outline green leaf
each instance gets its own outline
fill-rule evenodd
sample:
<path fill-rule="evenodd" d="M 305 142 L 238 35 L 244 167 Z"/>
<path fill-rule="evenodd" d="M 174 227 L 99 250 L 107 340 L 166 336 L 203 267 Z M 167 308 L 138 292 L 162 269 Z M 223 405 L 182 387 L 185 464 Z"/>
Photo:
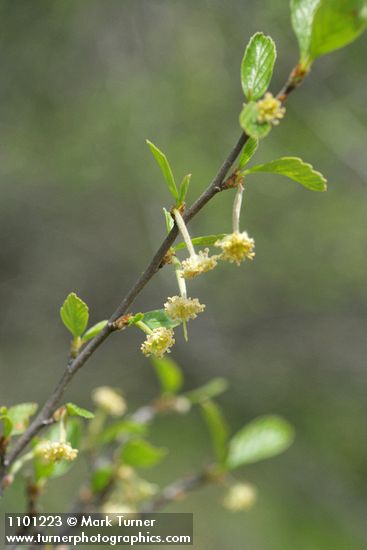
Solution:
<path fill-rule="evenodd" d="M 121 435 L 144 435 L 147 431 L 147 425 L 131 420 L 122 420 L 112 424 L 105 429 L 100 436 L 98 443 L 102 444 L 107 444 L 111 442 L 116 440 Z"/>
<path fill-rule="evenodd" d="M 306 65 L 315 58 L 343 47 L 352 42 L 363 32 L 367 25 L 367 7 L 366 0 L 291 0 L 291 6 L 292 24 L 299 43 L 301 55 L 301 63 Z"/>
<path fill-rule="evenodd" d="M 69 415 L 72 416 L 76 416 L 88 419 L 92 419 L 95 415 L 91 412 L 85 409 L 80 407 L 73 403 L 70 402 L 66 404 L 66 408 Z"/>
<path fill-rule="evenodd" d="M 255 102 L 251 102 L 244 105 L 239 118 L 240 125 L 247 135 L 255 139 L 261 139 L 267 136 L 270 131 L 272 127 L 271 122 L 265 122 L 259 123 L 257 119 L 259 115 L 256 103 Z"/>
<path fill-rule="evenodd" d="M 91 477 L 91 486 L 94 494 L 99 493 L 107 487 L 111 481 L 113 477 L 114 471 L 111 465 L 107 466 L 101 467 L 94 471 Z"/>
<path fill-rule="evenodd" d="M 183 384 L 183 375 L 182 371 L 175 361 L 171 359 L 167 358 L 152 358 L 152 361 L 161 385 L 162 391 L 168 393 L 177 393 L 181 388 Z"/>
<path fill-rule="evenodd" d="M 73 335 L 75 337 L 81 336 L 88 324 L 89 314 L 88 306 L 74 293 L 70 293 L 62 305 L 60 312 L 61 319 L 66 327 Z"/>
<path fill-rule="evenodd" d="M 105 327 L 108 323 L 108 321 L 107 320 L 103 320 L 94 325 L 87 330 L 82 337 L 83 341 L 86 341 L 91 339 L 98 335 Z"/>
<path fill-rule="evenodd" d="M 164 308 L 159 310 L 155 310 L 144 313 L 143 321 L 149 328 L 153 330 L 160 327 L 173 328 L 181 324 L 181 321 L 177 321 L 173 320 L 166 314 Z"/>
<path fill-rule="evenodd" d="M 313 22 L 315 13 L 320 1 L 321 0 L 291 0 L 290 7 L 291 5 L 291 19 L 293 28 L 298 40 L 301 56 L 301 62 L 305 63 L 309 57 Z"/>
<path fill-rule="evenodd" d="M 166 155 L 156 147 L 153 143 L 146 139 L 146 143 L 147 143 L 155 159 L 161 170 L 167 184 L 169 190 L 175 199 L 178 200 L 178 192 L 172 171 L 167 159 Z"/>
<path fill-rule="evenodd" d="M 12 424 L 11 435 L 19 435 L 23 433 L 27 428 L 29 424 L 29 420 L 32 415 L 34 415 L 38 408 L 38 405 L 35 403 L 24 403 L 10 407 L 7 411 L 7 415 L 6 415 Z"/>
<path fill-rule="evenodd" d="M 185 175 L 180 185 L 179 192 L 179 194 L 177 202 L 178 206 L 179 206 L 185 202 L 186 197 L 188 190 L 191 178 L 191 174 Z"/>
<path fill-rule="evenodd" d="M 122 446 L 121 457 L 124 464 L 127 464 L 134 467 L 147 468 L 154 466 L 160 462 L 167 454 L 167 450 L 162 448 L 155 447 L 143 439 L 132 439 Z"/>
<path fill-rule="evenodd" d="M 227 234 L 223 233 L 220 233 L 222 234 L 210 235 L 206 236 L 196 237 L 192 239 L 192 242 L 194 246 L 212 246 L 214 245 L 216 241 L 221 239 Z M 184 242 L 180 242 L 180 243 L 173 247 L 175 251 L 180 250 L 186 248 L 186 243 Z"/>
<path fill-rule="evenodd" d="M 201 403 L 202 411 L 210 432 L 213 444 L 214 451 L 217 458 L 220 463 L 224 463 L 227 455 L 228 449 L 229 428 L 224 418 L 221 410 L 217 404 L 210 400 Z"/>
<path fill-rule="evenodd" d="M 301 159 L 296 157 L 284 157 L 265 164 L 254 166 L 244 172 L 246 174 L 260 172 L 274 173 L 275 174 L 283 175 L 301 184 L 307 188 L 314 191 L 326 191 L 327 187 L 327 181 L 321 173 L 314 170 L 312 166 Z"/>
<path fill-rule="evenodd" d="M 238 169 L 241 170 L 249 161 L 255 153 L 258 147 L 258 143 L 259 143 L 257 138 L 249 137 L 246 142 L 240 156 L 238 165 Z"/>
<path fill-rule="evenodd" d="M 314 16 L 311 41 L 310 53 L 313 58 L 326 54 L 343 47 L 352 42 L 364 31 L 367 25 L 367 5 L 366 0 L 321 0 Z"/>
<path fill-rule="evenodd" d="M 35 477 L 36 481 L 38 481 L 51 478 L 55 469 L 55 465 L 54 463 L 46 462 L 43 461 L 42 458 L 36 455 L 33 462 L 35 473 Z"/>
<path fill-rule="evenodd" d="M 248 101 L 260 99 L 266 91 L 270 83 L 271 78 L 276 57 L 276 50 L 275 45 L 272 39 L 262 33 L 257 33 L 251 38 L 247 47 L 242 61 L 241 70 L 241 82 L 244 93 Z"/>
<path fill-rule="evenodd" d="M 186 397 L 194 404 L 201 403 L 206 400 L 213 398 L 225 392 L 228 388 L 228 383 L 226 379 L 217 377 L 213 379 L 206 384 L 196 389 L 186 393 Z"/>
<path fill-rule="evenodd" d="M 294 431 L 292 426 L 286 421 L 280 417 L 276 416 L 264 416 L 255 419 L 234 435 L 229 444 L 229 451 L 226 463 L 229 468 L 233 469 L 245 464 L 253 463 L 278 455 L 287 449 L 291 444 L 294 438 Z"/>
<path fill-rule="evenodd" d="M 171 215 L 170 212 L 163 208 L 164 216 L 165 214 L 166 227 L 167 233 L 171 233 L 170 232 L 174 226 L 174 220 Z"/>

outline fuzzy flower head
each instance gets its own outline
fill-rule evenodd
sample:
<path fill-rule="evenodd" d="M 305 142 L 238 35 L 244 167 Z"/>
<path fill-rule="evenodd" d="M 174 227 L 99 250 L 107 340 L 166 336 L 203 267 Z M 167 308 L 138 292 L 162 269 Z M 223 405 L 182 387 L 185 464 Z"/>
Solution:
<path fill-rule="evenodd" d="M 174 320 L 188 321 L 188 320 L 196 318 L 198 313 L 200 313 L 205 309 L 205 305 L 200 304 L 199 300 L 197 298 L 193 299 L 180 296 L 175 296 L 173 297 L 169 297 L 168 300 L 164 305 L 165 311 L 170 318 Z"/>
<path fill-rule="evenodd" d="M 218 256 L 209 256 L 209 249 L 207 248 L 203 251 L 199 251 L 199 253 L 192 256 L 183 261 L 181 265 L 180 276 L 187 279 L 196 277 L 201 274 L 211 270 L 215 268 L 217 264 L 217 260 Z"/>
<path fill-rule="evenodd" d="M 258 115 L 257 119 L 259 123 L 263 123 L 267 122 L 275 125 L 279 125 L 279 120 L 283 118 L 286 110 L 282 105 L 281 101 L 274 97 L 271 93 L 267 92 L 262 100 L 258 101 L 257 104 Z"/>
<path fill-rule="evenodd" d="M 51 463 L 56 463 L 63 459 L 70 461 L 75 460 L 78 454 L 78 449 L 73 449 L 70 443 L 57 442 L 49 441 L 44 441 L 37 445 L 35 453 L 40 457 L 46 462 Z"/>
<path fill-rule="evenodd" d="M 148 334 L 146 339 L 141 346 L 141 350 L 144 355 L 148 356 L 152 355 L 161 359 L 167 351 L 169 354 L 170 348 L 175 344 L 174 334 L 173 330 L 164 327 L 160 327 L 153 330 L 152 333 Z"/>
<path fill-rule="evenodd" d="M 252 260 L 255 255 L 254 248 L 255 244 L 254 239 L 250 238 L 246 232 L 239 233 L 238 231 L 225 236 L 223 239 L 216 241 L 215 246 L 222 248 L 222 253 L 220 257 L 222 259 L 238 265 L 247 258 L 247 259 Z"/>
<path fill-rule="evenodd" d="M 125 412 L 127 408 L 126 402 L 122 396 L 114 389 L 110 387 L 106 386 L 102 386 L 97 388 L 93 391 L 92 398 L 94 402 L 98 407 L 102 409 L 111 416 L 117 417 L 122 416 Z"/>
<path fill-rule="evenodd" d="M 249 510 L 254 504 L 256 500 L 257 494 L 256 488 L 253 485 L 245 483 L 237 483 L 230 488 L 224 498 L 223 503 L 225 508 L 231 511 L 238 511 Z"/>

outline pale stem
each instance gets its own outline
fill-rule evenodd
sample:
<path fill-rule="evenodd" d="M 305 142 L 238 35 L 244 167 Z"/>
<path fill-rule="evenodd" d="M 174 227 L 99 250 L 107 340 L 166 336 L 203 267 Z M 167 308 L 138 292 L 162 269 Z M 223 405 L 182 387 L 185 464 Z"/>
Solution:
<path fill-rule="evenodd" d="M 153 330 L 147 325 L 142 321 L 139 321 L 134 324 L 141 329 L 141 330 L 147 334 L 152 334 L 153 332 Z"/>
<path fill-rule="evenodd" d="M 188 250 L 191 257 L 195 257 L 196 255 L 195 250 L 193 245 L 185 223 L 179 211 L 174 209 L 173 213 L 179 230 L 184 240 Z"/>
<path fill-rule="evenodd" d="M 235 233 L 239 233 L 240 229 L 240 215 L 242 202 L 243 194 L 244 189 L 242 184 L 239 184 L 236 193 L 233 205 L 233 218 L 232 216 L 233 223 L 233 232 Z"/>
<path fill-rule="evenodd" d="M 187 291 L 185 279 L 180 275 L 181 266 L 180 261 L 176 258 L 174 258 L 175 273 L 180 293 L 180 294 L 183 298 L 187 298 Z"/>
<path fill-rule="evenodd" d="M 65 421 L 65 416 L 66 415 L 62 414 L 59 424 L 59 439 L 61 443 L 66 443 L 67 435 L 67 433 Z"/>
<path fill-rule="evenodd" d="M 186 282 L 184 278 L 180 276 L 180 270 L 181 266 L 180 261 L 176 258 L 174 259 L 175 271 L 177 280 L 181 297 L 186 298 L 187 298 L 187 293 Z M 187 324 L 186 321 L 183 321 L 183 329 L 185 341 L 187 342 L 188 340 Z"/>

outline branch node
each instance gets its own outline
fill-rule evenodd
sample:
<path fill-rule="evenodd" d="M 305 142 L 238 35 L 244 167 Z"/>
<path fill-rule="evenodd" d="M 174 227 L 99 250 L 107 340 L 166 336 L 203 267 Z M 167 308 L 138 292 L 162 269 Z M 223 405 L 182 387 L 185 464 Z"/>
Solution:
<path fill-rule="evenodd" d="M 128 313 L 126 314 L 121 316 L 117 319 L 110 325 L 113 331 L 114 330 L 122 330 L 126 329 L 129 325 L 129 322 L 132 317 L 132 313 Z"/>

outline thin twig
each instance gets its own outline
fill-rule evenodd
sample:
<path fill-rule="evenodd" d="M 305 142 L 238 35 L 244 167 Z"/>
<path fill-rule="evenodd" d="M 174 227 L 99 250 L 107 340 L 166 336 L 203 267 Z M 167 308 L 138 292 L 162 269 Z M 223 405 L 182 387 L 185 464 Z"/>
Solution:
<path fill-rule="evenodd" d="M 177 237 L 178 232 L 176 225 L 167 236 L 149 264 L 112 315 L 106 327 L 84 347 L 76 358 L 69 362 L 63 375 L 58 384 L 40 412 L 23 435 L 18 440 L 4 461 L 5 468 L 9 467 L 30 441 L 43 427 L 45 422 L 49 421 L 66 388 L 76 373 L 114 330 L 113 322 L 125 314 L 135 299 L 158 270 L 165 255 Z M 225 177 L 241 150 L 247 139 L 246 135 L 242 134 L 220 169 L 218 173 L 208 188 L 187 211 L 184 216 L 186 223 L 190 220 L 221 190 L 221 186 Z"/>
<path fill-rule="evenodd" d="M 9 453 L 4 459 L 0 471 L 0 497 L 5 489 L 3 481 L 8 468 L 36 434 L 49 423 L 56 408 L 66 388 L 78 371 L 116 328 L 113 323 L 125 314 L 136 298 L 160 268 L 167 253 L 178 235 L 178 230 L 176 224 L 166 237 L 147 267 L 128 292 L 116 310 L 111 316 L 107 325 L 101 332 L 83 347 L 77 357 L 69 361 L 62 377 L 43 407 L 25 432 L 17 441 Z M 185 222 L 189 222 L 216 194 L 226 189 L 226 182 L 225 178 L 249 137 L 243 132 L 227 157 L 209 186 L 183 215 Z M 284 103 L 289 95 L 302 81 L 305 74 L 300 75 L 296 68 L 292 72 L 290 77 L 286 84 L 279 93 L 278 98 Z"/>

